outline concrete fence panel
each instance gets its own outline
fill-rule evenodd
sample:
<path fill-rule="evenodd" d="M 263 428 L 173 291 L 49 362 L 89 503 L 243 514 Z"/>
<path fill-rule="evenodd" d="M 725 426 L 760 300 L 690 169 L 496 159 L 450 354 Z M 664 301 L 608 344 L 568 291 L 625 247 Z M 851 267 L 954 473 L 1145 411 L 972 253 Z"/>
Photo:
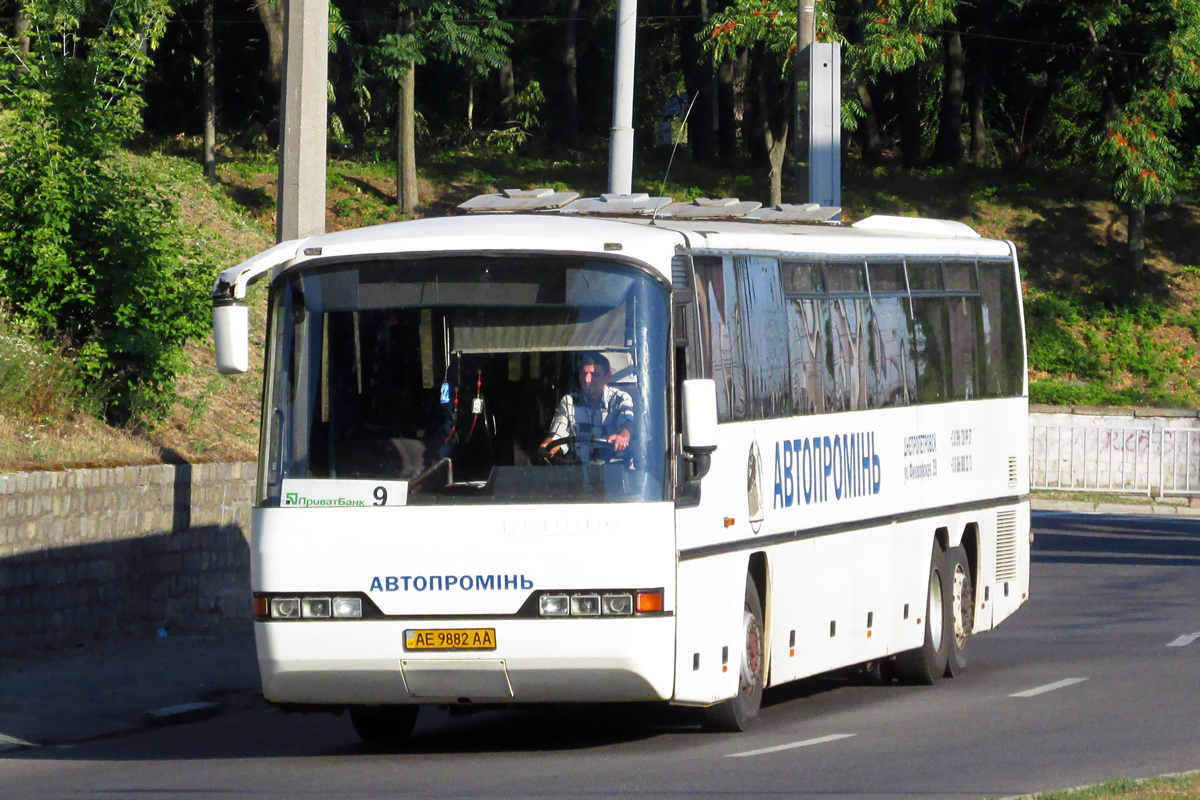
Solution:
<path fill-rule="evenodd" d="M 1195 411 L 1148 409 L 1094 409 L 1033 406 L 1029 415 L 1031 489 L 1104 492 L 1153 496 L 1175 495 L 1200 495 L 1200 415 Z"/>

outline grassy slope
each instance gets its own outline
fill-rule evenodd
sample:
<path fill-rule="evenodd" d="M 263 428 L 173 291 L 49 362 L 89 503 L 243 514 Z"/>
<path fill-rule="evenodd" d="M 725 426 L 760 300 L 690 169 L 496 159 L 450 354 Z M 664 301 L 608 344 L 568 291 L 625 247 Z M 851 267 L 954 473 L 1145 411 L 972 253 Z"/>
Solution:
<path fill-rule="evenodd" d="M 1144 275 L 1132 280 L 1120 261 L 1124 227 L 1120 214 L 1097 187 L 1049 173 L 1012 174 L 966 170 L 942 173 L 862 168 L 849 163 L 843 189 L 845 220 L 851 222 L 873 213 L 923 215 L 965 221 L 986 236 L 1015 240 L 1021 260 L 1032 327 L 1039 325 L 1035 361 L 1051 370 L 1034 370 L 1034 399 L 1191 405 L 1200 399 L 1196 340 L 1200 327 L 1200 209 L 1187 204 L 1152 212 L 1149 219 L 1150 261 Z M 231 378 L 215 375 L 210 341 L 189 346 L 192 369 L 179 383 L 182 399 L 156 431 L 112 430 L 83 414 L 71 419 L 0 413 L 0 469 L 40 468 L 76 463 L 146 463 L 163 459 L 224 460 L 255 457 L 261 357 L 250 374 Z M 214 273 L 272 244 L 276 174 L 273 158 L 240 156 L 221 163 L 217 187 L 206 186 L 190 153 L 146 155 L 174 192 L 193 235 L 213 252 Z M 602 157 L 586 155 L 560 160 L 460 152 L 431 156 L 421 165 L 424 214 L 444 214 L 471 195 L 504 187 L 554 186 L 593 195 L 603 190 L 607 172 Z M 328 231 L 394 220 L 394 177 L 390 165 L 333 161 L 328 169 Z M 675 196 L 765 196 L 765 182 L 747 162 L 715 170 L 695 167 L 680 153 L 664 191 L 657 181 L 667 164 L 663 153 L 638 168 L 656 181 L 634 189 Z M 252 346 L 261 351 L 265 312 L 260 288 L 252 305 Z M 1152 306 L 1170 309 L 1166 316 L 1145 313 Z"/>

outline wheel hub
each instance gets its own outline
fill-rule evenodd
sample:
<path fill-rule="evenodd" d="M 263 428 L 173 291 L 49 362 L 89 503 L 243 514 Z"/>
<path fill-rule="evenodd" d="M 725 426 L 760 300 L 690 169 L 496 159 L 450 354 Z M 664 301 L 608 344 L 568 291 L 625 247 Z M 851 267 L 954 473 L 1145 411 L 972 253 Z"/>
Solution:
<path fill-rule="evenodd" d="M 762 665 L 762 643 L 761 628 L 758 621 L 750 611 L 746 610 L 744 614 L 744 633 L 745 647 L 741 661 L 741 671 L 739 683 L 739 691 L 744 694 L 753 692 L 757 685 Z"/>
<path fill-rule="evenodd" d="M 964 598 L 964 588 L 966 581 L 966 575 L 961 566 L 957 566 L 953 575 L 952 598 L 953 622 L 955 638 L 957 643 L 960 648 L 964 646 L 969 632 L 966 629 L 965 610 L 963 606 Z"/>

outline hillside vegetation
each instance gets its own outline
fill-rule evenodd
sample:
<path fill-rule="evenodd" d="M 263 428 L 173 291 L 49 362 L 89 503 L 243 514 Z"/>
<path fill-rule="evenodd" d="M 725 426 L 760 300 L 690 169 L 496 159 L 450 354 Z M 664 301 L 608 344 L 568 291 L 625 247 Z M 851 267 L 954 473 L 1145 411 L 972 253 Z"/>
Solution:
<path fill-rule="evenodd" d="M 1054 172 L 972 169 L 911 171 L 896 167 L 865 168 L 851 160 L 843 182 L 844 218 L 848 223 L 874 213 L 934 216 L 966 222 L 985 236 L 1014 240 L 1020 254 L 1030 341 L 1031 395 L 1033 402 L 1194 407 L 1200 400 L 1200 303 L 1200 208 L 1188 201 L 1147 210 L 1148 260 L 1142 274 L 1131 274 L 1125 260 L 1123 211 L 1107 199 L 1104 187 Z M 216 375 L 209 339 L 191 340 L 186 348 L 187 368 L 177 381 L 178 398 L 163 421 L 153 426 L 106 426 L 79 379 L 77 364 L 0 306 L 0 470 L 185 460 L 250 460 L 256 454 L 261 370 L 233 378 Z M 188 244 L 202 251 L 216 273 L 273 243 L 276 168 L 272 157 L 243 153 L 219 163 L 217 185 L 206 184 L 189 140 L 172 140 L 155 151 L 132 155 L 180 207 Z M 594 195 L 604 190 L 606 171 L 602 153 L 577 153 L 569 160 L 553 160 L 458 150 L 429 159 L 421 173 L 422 215 L 445 214 L 471 195 L 508 187 L 554 186 Z M 397 217 L 393 164 L 336 161 L 329 164 L 327 230 L 391 221 Z M 664 191 L 673 197 L 716 196 L 763 199 L 766 178 L 746 161 L 719 171 L 697 168 L 678 156 Z M 637 172 L 653 179 L 634 189 L 658 192 L 668 153 L 658 151 L 642 155 Z M 261 353 L 265 313 L 262 290 L 252 292 L 252 345 Z"/>

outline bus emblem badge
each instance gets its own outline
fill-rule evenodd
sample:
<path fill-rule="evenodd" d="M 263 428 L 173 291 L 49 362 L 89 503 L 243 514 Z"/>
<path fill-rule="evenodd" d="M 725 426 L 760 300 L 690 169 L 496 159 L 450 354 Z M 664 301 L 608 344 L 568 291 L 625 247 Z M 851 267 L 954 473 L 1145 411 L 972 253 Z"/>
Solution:
<path fill-rule="evenodd" d="M 747 493 L 749 520 L 752 530 L 756 534 L 760 531 L 764 517 L 764 502 L 760 452 L 756 441 L 752 441 L 749 450 L 747 466 Z"/>

